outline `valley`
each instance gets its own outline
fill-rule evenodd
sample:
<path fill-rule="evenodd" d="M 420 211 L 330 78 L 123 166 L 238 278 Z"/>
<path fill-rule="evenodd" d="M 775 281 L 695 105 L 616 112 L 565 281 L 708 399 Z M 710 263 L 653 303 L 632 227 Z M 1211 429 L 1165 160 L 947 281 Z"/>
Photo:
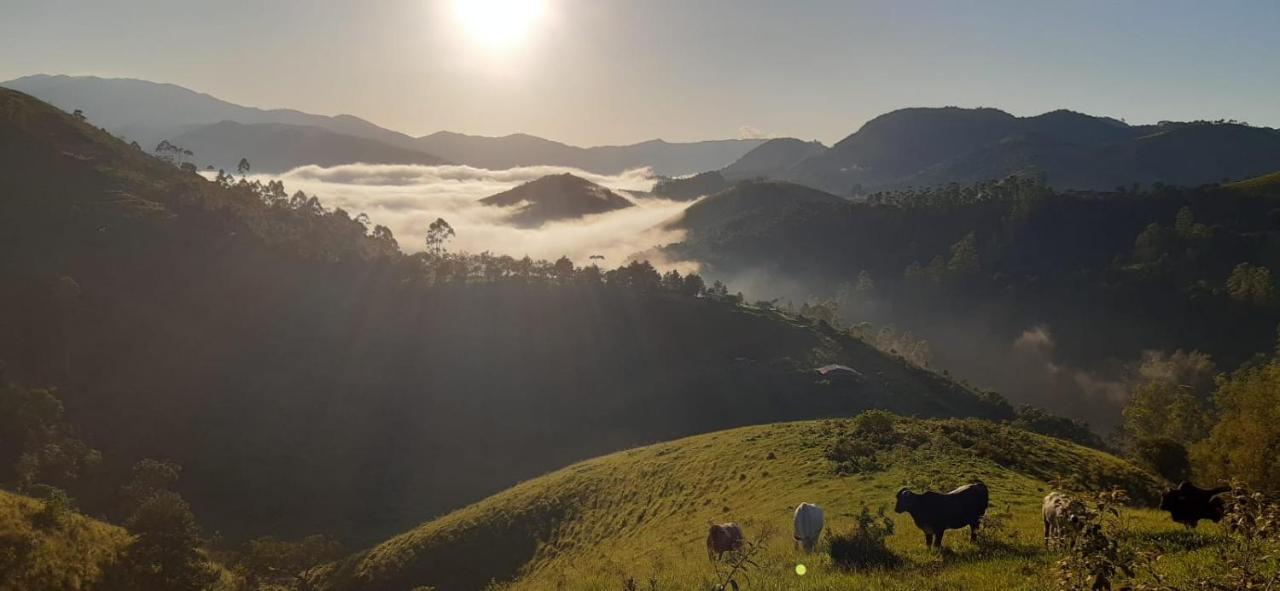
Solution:
<path fill-rule="evenodd" d="M 1280 11 L 1268 5 L 973 3 L 527 0 L 217 4 L 10 1 L 0 14 L 0 317 L 0 591 L 1220 591 L 1280 589 L 1280 243 L 1280 80 L 1272 75 Z"/>

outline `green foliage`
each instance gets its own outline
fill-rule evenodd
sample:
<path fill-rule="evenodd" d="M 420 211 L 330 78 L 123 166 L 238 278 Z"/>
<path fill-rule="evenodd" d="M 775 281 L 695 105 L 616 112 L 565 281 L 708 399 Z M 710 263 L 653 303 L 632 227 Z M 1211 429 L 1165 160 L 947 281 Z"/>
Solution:
<path fill-rule="evenodd" d="M 193 591 L 213 588 L 219 577 L 199 549 L 201 544 L 198 527 L 188 504 L 176 493 L 160 491 L 143 502 L 125 524 L 134 539 L 125 549 L 119 562 L 106 574 L 103 587 L 108 590 L 143 589 L 162 591 Z"/>
<path fill-rule="evenodd" d="M 950 248 L 950 257 L 946 268 L 949 275 L 953 277 L 964 277 L 974 274 L 979 270 L 981 265 L 978 252 L 976 239 L 974 233 L 970 232 Z"/>
<path fill-rule="evenodd" d="M 883 326 L 877 327 L 869 322 L 862 322 L 851 326 L 848 330 L 849 334 L 888 354 L 900 357 L 921 368 L 930 368 L 932 361 L 932 351 L 928 341 L 917 337 L 908 330 L 898 330 L 891 326 Z"/>
<path fill-rule="evenodd" d="M 1245 263 L 1241 263 L 1232 269 L 1231 273 L 1226 282 L 1227 293 L 1234 299 L 1255 305 L 1264 306 L 1273 304 L 1276 299 L 1275 285 L 1269 268 Z"/>
<path fill-rule="evenodd" d="M 950 183 L 942 186 L 917 188 L 873 193 L 867 197 L 867 203 L 871 205 L 912 209 L 950 210 L 995 202 L 1017 203 L 1022 210 L 1029 210 L 1038 202 L 1052 195 L 1052 190 L 1044 184 L 1042 179 L 1028 176 L 1013 176 L 1000 180 L 987 181 L 969 185 Z"/>
<path fill-rule="evenodd" d="M 1097 449 L 1105 449 L 1105 445 L 1100 437 L 1090 429 L 1088 424 L 1072 419 L 1055 415 L 1030 405 L 1020 405 L 1012 423 L 1015 427 L 1029 431 L 1062 439 Z"/>
<path fill-rule="evenodd" d="M 132 478 L 121 490 L 121 506 L 118 514 L 127 519 L 148 501 L 159 494 L 169 492 L 178 482 L 181 472 L 181 466 L 171 461 L 146 458 L 137 462 L 132 468 Z"/>
<path fill-rule="evenodd" d="M 1220 381 L 1214 400 L 1219 418 L 1207 438 L 1192 446 L 1192 458 L 1197 474 L 1210 481 L 1237 479 L 1252 487 L 1271 492 L 1280 491 L 1280 458 L 1274 452 L 1280 445 L 1280 362 L 1274 361 L 1261 366 L 1245 368 Z"/>
<path fill-rule="evenodd" d="M 269 537 L 257 538 L 246 543 L 237 554 L 234 566 L 243 577 L 250 589 L 257 589 L 261 587 L 288 587 L 299 586 L 305 588 L 306 574 L 309 570 L 321 564 L 339 559 L 343 554 L 342 545 L 334 538 L 323 535 L 312 535 L 293 542 Z"/>
<path fill-rule="evenodd" d="M 1057 587 L 1063 591 L 1095 590 L 1112 589 L 1117 581 L 1131 579 L 1135 574 L 1135 564 L 1137 557 L 1135 549 L 1124 540 L 1128 528 L 1120 509 L 1129 501 L 1123 491 L 1114 490 L 1087 496 L 1084 500 L 1086 507 L 1082 513 L 1076 515 L 1077 523 L 1070 530 L 1067 546 L 1070 551 L 1054 565 Z"/>
<path fill-rule="evenodd" d="M 75 488 L 82 477 L 93 472 L 100 462 L 100 454 L 80 440 L 64 417 L 63 405 L 53 390 L 24 388 L 19 386 L 0 384 L 0 482 L 7 482 L 20 491 L 34 490 L 38 485 L 50 485 L 63 490 Z"/>
<path fill-rule="evenodd" d="M 55 529 L 63 525 L 69 515 L 75 512 L 74 504 L 66 492 L 56 488 L 40 485 L 34 492 L 43 502 L 43 507 L 32 516 L 32 524 L 37 528 L 44 530 Z"/>
<path fill-rule="evenodd" d="M 80 516 L 64 504 L 50 509 L 48 503 L 0 491 L 0 591 L 17 591 L 91 589 L 102 589 L 103 569 L 115 562 L 129 539 L 121 528 Z M 56 526 L 48 520 L 56 514 Z"/>
<path fill-rule="evenodd" d="M 1198 440 L 1207 433 L 1209 422 L 1208 410 L 1192 392 L 1189 388 L 1165 382 L 1149 382 L 1139 387 L 1134 391 L 1122 412 L 1124 431 L 1135 440 L 1169 439 L 1187 445 Z"/>
<path fill-rule="evenodd" d="M 885 509 L 882 505 L 873 515 L 864 504 L 854 519 L 854 523 L 846 530 L 840 532 L 829 530 L 827 536 L 828 552 L 834 565 L 842 569 L 859 570 L 870 568 L 891 568 L 901 564 L 901 559 L 886 547 L 886 539 L 895 533 L 894 522 L 885 513 Z"/>
<path fill-rule="evenodd" d="M 1179 482 L 1190 479 L 1191 473 L 1191 467 L 1188 450 L 1181 442 L 1167 438 L 1138 439 L 1134 445 L 1134 455 L 1136 462 L 1171 482 Z"/>
<path fill-rule="evenodd" d="M 1205 570 L 1189 588 L 1200 590 L 1235 589 L 1271 589 L 1280 584 L 1280 500 L 1253 490 L 1243 483 L 1236 482 L 1228 498 L 1228 508 L 1222 523 L 1228 535 L 1226 542 L 1216 550 L 1222 567 Z"/>

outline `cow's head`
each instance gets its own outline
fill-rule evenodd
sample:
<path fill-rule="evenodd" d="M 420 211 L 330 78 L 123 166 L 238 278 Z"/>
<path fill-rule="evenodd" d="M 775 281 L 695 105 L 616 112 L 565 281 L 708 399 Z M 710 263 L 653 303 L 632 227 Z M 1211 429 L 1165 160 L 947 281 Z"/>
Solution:
<path fill-rule="evenodd" d="M 897 492 L 896 496 L 895 513 L 901 513 L 909 511 L 913 509 L 916 495 L 905 487 L 903 487 Z"/>

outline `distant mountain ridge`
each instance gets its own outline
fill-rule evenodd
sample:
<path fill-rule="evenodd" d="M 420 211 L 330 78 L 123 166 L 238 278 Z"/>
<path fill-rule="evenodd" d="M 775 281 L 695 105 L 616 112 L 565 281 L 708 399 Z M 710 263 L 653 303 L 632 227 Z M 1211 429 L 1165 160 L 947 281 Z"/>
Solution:
<path fill-rule="evenodd" d="M 42 75 L 24 77 L 0 83 L 4 87 L 21 91 L 66 111 L 81 109 L 97 125 L 149 147 L 163 139 L 171 139 L 193 127 L 230 121 L 246 124 L 269 123 L 320 127 L 336 133 L 375 139 L 401 148 L 414 149 L 413 137 L 386 129 L 353 115 L 322 116 L 289 109 L 264 109 L 242 106 L 176 85 L 135 79 Z"/>
<path fill-rule="evenodd" d="M 673 143 L 658 139 L 629 145 L 582 148 L 526 134 L 515 134 L 499 137 L 479 136 L 448 132 L 439 132 L 418 138 L 416 144 L 421 149 L 451 161 L 489 169 L 502 169 L 522 166 L 553 165 L 572 167 L 600 174 L 617 174 L 626 170 L 644 167 L 652 168 L 656 175 L 678 176 L 721 167 L 732 163 L 761 144 L 765 140 L 714 140 L 686 143 Z"/>
<path fill-rule="evenodd" d="M 653 140 L 625 146 L 578 147 L 526 134 L 491 137 L 469 135 L 444 131 L 417 138 L 379 126 L 352 115 L 322 116 L 289 109 L 261 109 L 238 105 L 176 85 L 134 79 L 33 75 L 0 83 L 4 87 L 24 92 L 69 112 L 80 108 L 94 124 L 149 148 L 161 141 L 192 133 L 221 136 L 220 143 L 207 145 L 219 154 L 239 150 L 247 153 L 257 142 L 264 141 L 264 129 L 243 129 L 244 135 L 229 134 L 225 127 L 216 134 L 195 129 L 228 121 L 244 124 L 276 124 L 276 134 L 307 133 L 300 130 L 288 130 L 285 126 L 307 126 L 384 143 L 387 147 L 365 149 L 369 153 L 392 154 L 388 147 L 424 153 L 440 160 L 483 168 L 497 169 L 536 165 L 559 165 L 602 174 L 614 174 L 630 169 L 649 167 L 659 175 L 676 176 L 725 167 L 765 141 L 757 139 L 735 139 L 680 143 Z M 288 138 L 272 138 L 266 141 L 287 145 Z M 196 160 L 203 163 L 202 154 L 196 152 Z M 318 164 L 304 161 L 292 165 Z"/>
<path fill-rule="evenodd" d="M 337 133 L 323 127 L 272 123 L 244 124 L 232 121 L 223 122 L 192 128 L 176 136 L 172 142 L 197 154 L 196 162 L 202 167 L 206 165 L 231 171 L 235 169 L 240 158 L 247 158 L 254 171 L 274 173 L 283 172 L 304 165 L 333 166 L 356 163 L 442 165 L 451 163 L 426 152 L 398 147 L 375 139 Z"/>
<path fill-rule="evenodd" d="M 1061 110 L 1030 117 L 1017 117 L 997 109 L 947 107 L 902 109 L 876 117 L 823 153 L 810 157 L 778 177 L 814 186 L 844 196 L 884 189 L 975 182 L 1014 175 L 1042 177 L 1055 188 L 1101 190 L 1134 183 L 1196 185 L 1255 176 L 1280 168 L 1280 131 L 1229 122 L 1164 122 L 1157 125 L 1131 126 L 1118 120 Z"/>

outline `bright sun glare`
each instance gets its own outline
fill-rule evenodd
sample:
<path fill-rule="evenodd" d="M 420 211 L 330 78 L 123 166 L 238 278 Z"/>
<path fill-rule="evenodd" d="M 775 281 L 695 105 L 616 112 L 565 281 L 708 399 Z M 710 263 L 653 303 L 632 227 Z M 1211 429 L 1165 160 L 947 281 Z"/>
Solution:
<path fill-rule="evenodd" d="M 498 49 L 510 46 L 518 42 L 525 36 L 540 17 L 544 9 L 544 0 L 454 0 L 455 12 L 461 25 L 469 35 L 487 48 Z"/>

